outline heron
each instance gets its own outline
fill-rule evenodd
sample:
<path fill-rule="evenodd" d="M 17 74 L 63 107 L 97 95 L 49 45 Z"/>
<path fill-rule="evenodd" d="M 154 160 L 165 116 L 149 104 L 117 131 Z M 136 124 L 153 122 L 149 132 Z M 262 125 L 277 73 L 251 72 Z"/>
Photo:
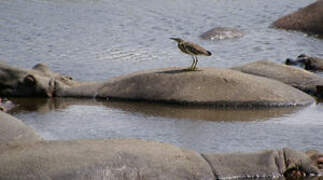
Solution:
<path fill-rule="evenodd" d="M 183 39 L 177 38 L 170 38 L 178 43 L 178 48 L 184 53 L 191 55 L 193 59 L 193 62 L 190 68 L 187 69 L 192 70 L 196 70 L 196 66 L 198 62 L 197 56 L 199 55 L 210 56 L 213 54 L 209 51 L 205 49 L 199 45 L 192 42 L 184 41 Z"/>

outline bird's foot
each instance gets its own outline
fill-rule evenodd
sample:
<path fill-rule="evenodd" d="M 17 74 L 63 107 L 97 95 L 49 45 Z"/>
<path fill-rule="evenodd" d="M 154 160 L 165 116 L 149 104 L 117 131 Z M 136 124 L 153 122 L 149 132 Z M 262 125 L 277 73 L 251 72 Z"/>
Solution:
<path fill-rule="evenodd" d="M 189 67 L 183 70 L 188 71 L 195 71 L 199 69 L 195 67 L 194 67 Z"/>

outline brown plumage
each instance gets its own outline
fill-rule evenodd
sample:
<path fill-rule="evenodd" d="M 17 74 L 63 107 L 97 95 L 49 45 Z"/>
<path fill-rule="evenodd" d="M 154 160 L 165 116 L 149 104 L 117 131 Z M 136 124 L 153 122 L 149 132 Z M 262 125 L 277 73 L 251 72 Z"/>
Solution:
<path fill-rule="evenodd" d="M 195 70 L 198 61 L 197 57 L 198 55 L 211 56 L 212 54 L 211 52 L 205 49 L 199 45 L 192 42 L 185 41 L 179 38 L 169 38 L 171 39 L 177 42 L 178 42 L 178 48 L 184 53 L 191 55 L 193 59 L 193 62 L 190 68 L 191 70 Z"/>

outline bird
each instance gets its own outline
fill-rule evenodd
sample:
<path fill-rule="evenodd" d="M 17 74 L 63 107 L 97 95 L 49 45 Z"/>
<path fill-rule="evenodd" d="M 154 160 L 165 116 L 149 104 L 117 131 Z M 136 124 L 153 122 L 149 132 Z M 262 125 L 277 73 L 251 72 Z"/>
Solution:
<path fill-rule="evenodd" d="M 198 62 L 197 56 L 199 55 L 210 56 L 213 54 L 209 51 L 205 49 L 199 45 L 192 42 L 186 41 L 180 38 L 169 38 L 172 40 L 176 41 L 178 44 L 178 48 L 184 53 L 191 55 L 193 59 L 193 62 L 190 68 L 187 69 L 192 70 L 196 70 L 196 66 Z"/>

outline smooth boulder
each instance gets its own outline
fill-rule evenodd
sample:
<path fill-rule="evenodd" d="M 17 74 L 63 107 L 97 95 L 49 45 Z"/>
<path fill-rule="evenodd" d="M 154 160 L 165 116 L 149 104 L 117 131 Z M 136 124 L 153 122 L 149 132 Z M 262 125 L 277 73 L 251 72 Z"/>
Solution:
<path fill-rule="evenodd" d="M 170 68 L 144 71 L 113 78 L 109 80 L 101 82 L 79 82 L 74 80 L 70 77 L 53 72 L 46 65 L 40 64 L 36 65 L 30 70 L 13 67 L 0 63 L 0 92 L 0 96 L 17 96 L 32 97 L 36 96 L 49 97 L 84 97 L 91 98 L 96 97 L 105 99 L 109 98 L 129 100 L 140 100 L 181 104 L 204 105 L 210 105 L 224 107 L 258 107 L 307 105 L 313 103 L 314 99 L 298 90 L 277 81 L 242 73 L 228 69 L 212 68 L 202 68 L 196 71 L 189 71 L 183 68 Z"/>
<path fill-rule="evenodd" d="M 307 33 L 311 33 L 323 35 L 323 2 L 322 0 L 318 0 L 318 1 L 309 5 L 290 14 L 280 18 L 273 23 L 272 26 L 279 28 L 290 30 L 295 30 L 302 31 Z"/>
<path fill-rule="evenodd" d="M 80 180 L 86 180 L 90 179 L 95 180 L 107 179 L 114 180 L 131 180 L 151 179 L 160 180 L 178 179 L 195 180 L 213 180 L 214 177 L 209 165 L 198 153 L 163 143 L 134 139 L 107 139 L 103 140 L 83 140 L 61 141 L 44 141 L 35 143 L 23 144 L 0 144 L 0 179 L 4 180 L 21 179 L 37 179 L 41 180 L 48 179 L 71 180 L 75 179 Z"/>
<path fill-rule="evenodd" d="M 268 60 L 264 60 L 262 61 L 258 61 L 250 63 L 240 66 L 231 68 L 240 71 L 246 73 L 269 78 L 277 80 L 292 86 L 312 95 L 319 97 L 323 97 L 323 78 L 315 74 L 297 67 L 288 66 L 283 64 L 276 63 Z"/>
<path fill-rule="evenodd" d="M 0 144 L 0 179 L 4 180 L 21 179 L 29 179 L 38 180 L 49 179 L 53 180 L 57 179 L 61 180 L 86 179 L 99 180 L 104 179 L 117 180 L 121 179 L 126 180 L 136 180 L 147 179 L 162 180 L 175 179 L 198 180 L 232 179 L 245 178 L 275 178 L 284 176 L 293 177 L 295 173 L 289 173 L 295 171 L 303 176 L 319 176 L 322 172 L 320 157 L 322 157 L 321 153 L 317 151 L 308 154 L 287 148 L 275 150 L 267 150 L 249 153 L 198 153 L 180 148 L 164 143 L 134 139 L 104 139 L 102 140 L 82 140 L 60 141 L 43 141 L 32 143 L 12 143 Z"/>
<path fill-rule="evenodd" d="M 41 137 L 30 127 L 26 125 L 20 120 L 9 115 L 9 114 L 0 111 L 0 144 L 14 141 L 25 142 L 35 142 L 41 140 Z"/>
<path fill-rule="evenodd" d="M 276 106 L 284 106 L 307 105 L 313 103 L 314 99 L 308 95 L 290 86 L 275 80 L 252 75 L 229 69 L 222 69 L 213 67 L 211 68 L 202 68 L 197 71 L 188 71 L 182 68 L 171 68 L 143 71 L 115 78 L 106 83 L 103 88 L 99 89 L 97 97 L 106 97 L 114 99 L 137 100 L 183 104 L 210 105 L 225 107 L 236 107 L 243 106 L 252 107 L 261 106 L 265 107 Z"/>
<path fill-rule="evenodd" d="M 217 40 L 228 39 L 239 38 L 243 36 L 244 34 L 243 32 L 238 29 L 229 27 L 216 27 L 200 35 L 201 38 L 205 40 Z"/>

